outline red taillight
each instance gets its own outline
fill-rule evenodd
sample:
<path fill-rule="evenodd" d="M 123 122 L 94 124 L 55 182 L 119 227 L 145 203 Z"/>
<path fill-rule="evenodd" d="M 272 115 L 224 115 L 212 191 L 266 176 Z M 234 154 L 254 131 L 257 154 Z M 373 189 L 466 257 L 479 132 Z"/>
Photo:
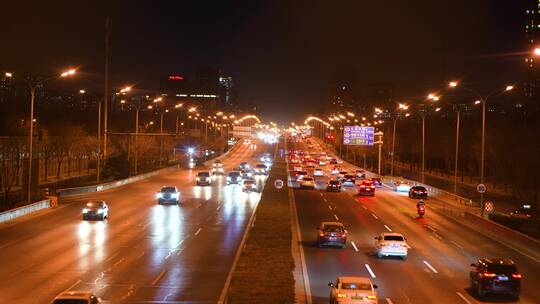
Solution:
<path fill-rule="evenodd" d="M 365 185 L 361 185 L 360 188 L 365 188 Z"/>
<path fill-rule="evenodd" d="M 319 233 L 319 236 L 324 236 L 326 234 L 322 233 Z"/>
<path fill-rule="evenodd" d="M 493 273 L 483 272 L 485 273 L 481 273 L 480 276 L 483 277 L 495 277 L 496 275 L 497 274 Z"/>
<path fill-rule="evenodd" d="M 512 277 L 516 279 L 521 279 L 522 277 L 522 275 L 520 274 L 512 274 Z"/>
<path fill-rule="evenodd" d="M 425 207 L 424 206 L 420 206 L 419 209 L 422 211 L 424 211 Z"/>
<path fill-rule="evenodd" d="M 375 186 L 371 186 L 372 189 L 375 189 Z"/>

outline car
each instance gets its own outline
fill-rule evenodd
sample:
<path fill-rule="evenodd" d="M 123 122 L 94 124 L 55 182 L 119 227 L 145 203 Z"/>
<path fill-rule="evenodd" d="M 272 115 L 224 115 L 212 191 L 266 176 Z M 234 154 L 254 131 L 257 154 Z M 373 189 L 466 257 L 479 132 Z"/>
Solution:
<path fill-rule="evenodd" d="M 315 182 L 313 178 L 314 177 L 307 176 L 303 176 L 300 180 L 300 187 L 303 188 L 308 188 L 315 189 Z"/>
<path fill-rule="evenodd" d="M 315 168 L 317 169 L 314 169 L 313 174 L 313 176 L 324 176 L 324 172 L 323 169 L 319 168 Z"/>
<path fill-rule="evenodd" d="M 251 140 L 246 138 L 246 140 L 245 138 L 243 142 L 245 145 L 249 145 L 251 142 Z"/>
<path fill-rule="evenodd" d="M 363 180 L 358 189 L 358 193 L 359 195 L 363 195 L 374 196 L 375 194 L 375 186 L 371 181 L 367 181 Z"/>
<path fill-rule="evenodd" d="M 327 164 L 325 160 L 321 159 L 319 161 L 319 165 L 321 166 L 325 166 Z"/>
<path fill-rule="evenodd" d="M 378 299 L 376 290 L 378 286 L 372 283 L 370 279 L 366 277 L 341 276 L 334 282 L 327 283 L 330 288 L 331 286 L 330 299 L 330 304 L 339 304 L 343 303 L 350 304 L 374 304 L 378 303 Z"/>
<path fill-rule="evenodd" d="M 379 235 L 375 237 L 375 245 L 377 257 L 381 258 L 384 256 L 396 256 L 400 257 L 405 260 L 407 258 L 408 248 L 405 237 L 401 234 L 397 233 L 392 233 L 386 232 Z"/>
<path fill-rule="evenodd" d="M 217 175 L 223 175 L 224 173 L 223 165 L 220 160 L 217 160 L 213 162 L 212 167 L 212 174 Z"/>
<path fill-rule="evenodd" d="M 253 142 L 250 146 L 251 150 L 256 150 L 257 149 L 257 145 L 254 143 Z"/>
<path fill-rule="evenodd" d="M 476 293 L 482 299 L 487 293 L 494 294 L 508 294 L 517 300 L 520 294 L 522 277 L 515 264 L 511 259 L 503 258 L 481 258 L 476 263 L 472 263 L 469 277 L 470 283 L 470 290 Z"/>
<path fill-rule="evenodd" d="M 343 179 L 345 175 L 349 174 L 348 173 L 347 171 L 341 170 L 340 170 L 338 174 L 338 178 Z"/>
<path fill-rule="evenodd" d="M 302 171 L 303 169 L 303 167 L 301 166 L 295 166 L 297 165 L 293 166 L 293 170 L 296 171 Z"/>
<path fill-rule="evenodd" d="M 196 178 L 196 185 L 199 186 L 204 186 L 204 185 L 208 186 L 212 184 L 212 181 L 210 172 L 206 171 L 200 171 L 202 172 L 198 172 Z"/>
<path fill-rule="evenodd" d="M 245 192 L 257 192 L 257 185 L 254 179 L 244 179 L 243 182 L 242 187 L 242 191 Z"/>
<path fill-rule="evenodd" d="M 254 169 L 254 174 L 257 175 L 268 175 L 268 167 L 264 164 L 256 164 L 255 168 Z"/>
<path fill-rule="evenodd" d="M 180 193 L 176 187 L 174 186 L 163 186 L 160 190 L 156 195 L 157 200 L 158 204 L 166 203 L 170 203 L 179 204 L 180 198 Z"/>
<path fill-rule="evenodd" d="M 329 164 L 334 165 L 338 164 L 337 160 L 335 158 L 331 158 L 333 159 L 330 159 Z"/>
<path fill-rule="evenodd" d="M 347 232 L 345 229 L 343 224 L 339 222 L 322 222 L 319 227 L 317 227 L 318 234 L 317 237 L 317 247 L 328 246 L 338 246 L 342 248 L 346 248 Z"/>
<path fill-rule="evenodd" d="M 365 179 L 366 175 L 364 170 L 355 170 L 355 175 L 357 179 Z"/>
<path fill-rule="evenodd" d="M 307 162 L 306 164 L 306 168 L 309 169 L 314 169 L 315 167 L 315 163 L 313 162 Z"/>
<path fill-rule="evenodd" d="M 335 167 L 331 169 L 331 173 L 332 175 L 336 175 L 339 174 L 340 170 L 341 172 L 341 168 L 337 166 L 335 166 Z"/>
<path fill-rule="evenodd" d="M 308 172 L 306 171 L 296 171 L 296 181 L 298 181 L 299 182 L 303 177 L 308 175 Z"/>
<path fill-rule="evenodd" d="M 418 199 L 427 199 L 428 193 L 426 188 L 422 186 L 418 186 L 418 185 L 410 188 L 408 194 L 409 198 Z"/>
<path fill-rule="evenodd" d="M 101 303 L 101 299 L 89 291 L 64 291 L 54 298 L 52 304 L 96 304 Z"/>
<path fill-rule="evenodd" d="M 403 181 L 396 181 L 395 184 L 395 191 L 398 192 L 409 192 L 409 191 L 411 187 L 407 182 Z"/>
<path fill-rule="evenodd" d="M 252 173 L 250 170 L 244 170 L 246 169 L 240 171 L 241 173 L 241 175 L 243 179 L 250 178 L 251 178 L 253 174 Z"/>
<path fill-rule="evenodd" d="M 88 202 L 87 202 L 85 206 L 82 211 L 82 216 L 83 220 L 89 220 L 94 219 L 101 220 L 108 219 L 109 217 L 108 213 L 109 209 L 105 201 L 99 200 L 93 200 Z"/>
<path fill-rule="evenodd" d="M 334 191 L 336 192 L 340 192 L 342 186 L 340 181 L 338 180 L 330 180 L 327 184 L 326 191 L 330 192 Z"/>
<path fill-rule="evenodd" d="M 227 185 L 235 184 L 239 184 L 241 183 L 243 179 L 241 175 L 241 172 L 237 171 L 232 171 L 228 173 L 227 178 Z"/>
<path fill-rule="evenodd" d="M 355 176 L 351 174 L 344 174 L 342 178 L 341 179 L 342 185 L 344 186 L 348 185 L 351 186 L 355 185 Z"/>
<path fill-rule="evenodd" d="M 239 166 L 240 169 L 243 170 L 250 169 L 250 165 L 247 162 L 243 161 L 245 162 L 241 162 Z"/>
<path fill-rule="evenodd" d="M 519 208 L 511 212 L 510 213 L 510 217 L 515 218 L 530 219 L 534 216 L 533 215 L 532 209 L 530 204 L 524 204 Z"/>
<path fill-rule="evenodd" d="M 382 179 L 379 177 L 372 177 L 371 180 L 376 187 L 378 188 L 382 187 Z"/>

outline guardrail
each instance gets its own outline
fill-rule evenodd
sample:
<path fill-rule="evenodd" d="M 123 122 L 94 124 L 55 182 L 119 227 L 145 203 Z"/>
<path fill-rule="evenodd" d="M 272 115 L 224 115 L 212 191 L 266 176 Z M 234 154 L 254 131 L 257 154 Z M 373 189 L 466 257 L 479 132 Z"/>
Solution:
<path fill-rule="evenodd" d="M 35 212 L 42 209 L 49 208 L 51 207 L 50 202 L 50 200 L 46 199 L 48 200 L 43 200 L 32 204 L 20 207 L 13 209 L 0 213 L 0 223 L 9 221 L 22 216 Z"/>

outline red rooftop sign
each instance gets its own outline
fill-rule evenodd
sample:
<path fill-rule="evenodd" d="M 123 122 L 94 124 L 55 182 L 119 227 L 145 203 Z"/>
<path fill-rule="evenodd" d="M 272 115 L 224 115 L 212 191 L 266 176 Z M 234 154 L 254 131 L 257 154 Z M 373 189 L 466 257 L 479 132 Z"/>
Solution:
<path fill-rule="evenodd" d="M 170 80 L 183 80 L 184 78 L 182 76 L 176 75 L 171 75 L 167 78 Z"/>

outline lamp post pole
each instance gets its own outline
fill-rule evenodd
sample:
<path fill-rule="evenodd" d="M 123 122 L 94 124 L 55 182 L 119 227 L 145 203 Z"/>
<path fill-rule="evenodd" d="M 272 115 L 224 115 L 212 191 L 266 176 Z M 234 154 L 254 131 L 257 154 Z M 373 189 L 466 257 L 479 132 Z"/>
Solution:
<path fill-rule="evenodd" d="M 35 95 L 36 87 L 35 83 L 30 85 L 31 101 L 30 110 L 29 133 L 29 149 L 28 147 L 29 155 L 29 166 L 28 170 L 27 201 L 29 205 L 32 199 L 31 195 L 32 191 L 31 189 L 32 183 L 32 171 L 33 149 L 33 129 L 34 111 Z"/>
<path fill-rule="evenodd" d="M 456 124 L 456 137 L 455 152 L 454 181 L 454 194 L 457 195 L 457 182 L 459 154 L 459 147 L 460 127 L 460 110 L 458 107 L 457 111 Z"/>

